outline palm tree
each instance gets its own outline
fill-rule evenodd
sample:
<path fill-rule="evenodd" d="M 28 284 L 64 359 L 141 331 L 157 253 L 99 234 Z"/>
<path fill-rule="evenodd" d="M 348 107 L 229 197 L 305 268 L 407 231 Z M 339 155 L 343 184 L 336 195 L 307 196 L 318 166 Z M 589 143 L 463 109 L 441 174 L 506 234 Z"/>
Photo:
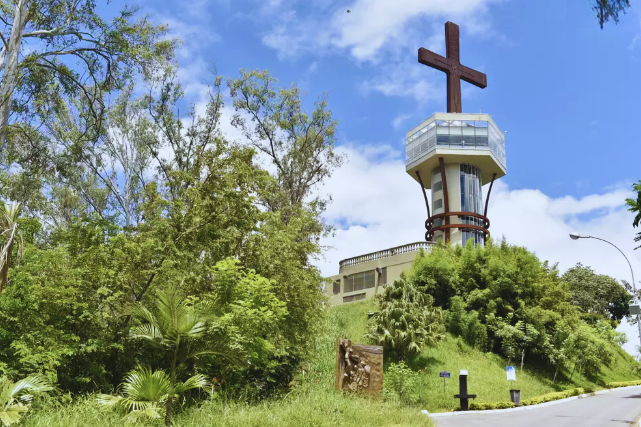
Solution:
<path fill-rule="evenodd" d="M 0 248 L 0 294 L 8 281 L 8 271 L 10 266 L 12 253 L 15 245 L 18 252 L 18 258 L 21 254 L 23 249 L 23 241 L 22 236 L 19 230 L 17 221 L 21 210 L 21 203 L 14 203 L 10 206 L 2 204 L 4 209 L 0 213 L 0 234 L 3 238 L 3 242 Z"/>
<path fill-rule="evenodd" d="M 143 418 L 157 419 L 161 417 L 160 412 L 161 404 L 167 401 L 170 384 L 170 377 L 162 370 L 157 370 L 153 372 L 147 368 L 139 366 L 130 372 L 125 380 L 120 386 L 122 396 L 99 395 L 97 400 L 100 404 L 124 408 L 128 413 L 125 419 L 130 422 L 135 422 Z M 208 383 L 203 375 L 198 374 L 193 376 L 183 383 L 175 383 L 174 394 L 179 395 L 190 389 L 207 387 Z"/>
<path fill-rule="evenodd" d="M 18 422 L 25 413 L 29 410 L 29 406 L 33 396 L 31 393 L 37 393 L 54 389 L 38 376 L 31 376 L 15 383 L 11 382 L 5 378 L 0 378 L 0 420 L 5 427 L 7 427 L 14 423 Z"/>
<path fill-rule="evenodd" d="M 199 355 L 208 354 L 216 355 L 227 358 L 233 361 L 238 359 L 238 350 L 234 351 L 223 341 L 210 337 L 206 340 L 203 339 L 210 323 L 214 318 L 212 307 L 208 306 L 198 309 L 173 293 L 158 292 L 154 310 L 149 310 L 139 303 L 135 305 L 131 313 L 134 317 L 146 322 L 138 326 L 132 328 L 130 333 L 132 337 L 146 340 L 165 353 L 169 366 L 169 384 L 167 392 L 165 425 L 170 425 L 172 413 L 172 404 L 177 391 L 176 372 L 178 367 L 187 361 Z"/>
<path fill-rule="evenodd" d="M 403 361 L 410 354 L 418 353 L 426 345 L 432 345 L 445 338 L 444 316 L 441 308 L 432 306 L 434 301 L 432 296 L 424 293 L 402 276 L 375 298 L 380 311 L 373 315 L 370 325 L 370 333 L 365 336 L 373 340 L 378 344 L 387 346 L 395 350 L 398 362 Z"/>

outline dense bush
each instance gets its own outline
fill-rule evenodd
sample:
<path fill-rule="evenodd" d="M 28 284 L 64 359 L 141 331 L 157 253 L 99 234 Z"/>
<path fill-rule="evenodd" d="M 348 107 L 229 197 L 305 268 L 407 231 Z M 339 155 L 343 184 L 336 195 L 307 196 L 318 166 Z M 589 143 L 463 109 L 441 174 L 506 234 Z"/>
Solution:
<path fill-rule="evenodd" d="M 606 276 L 598 276 L 580 265 L 561 277 L 556 267 L 540 261 L 533 253 L 522 247 L 511 245 L 504 241 L 497 244 L 488 239 L 484 247 L 474 246 L 470 240 L 465 247 L 434 245 L 429 253 L 420 252 L 407 276 L 407 281 L 420 291 L 432 296 L 434 304 L 447 310 L 446 321 L 447 331 L 458 337 L 471 347 L 502 355 L 508 359 L 508 364 L 547 363 L 555 382 L 559 367 L 569 367 L 573 373 L 595 377 L 602 366 L 608 366 L 612 359 L 612 348 L 625 342 L 625 337 L 613 329 L 624 307 L 620 307 L 622 287 Z M 578 282 L 580 278 L 594 280 L 596 284 L 584 292 L 579 290 Z M 598 283 L 607 283 L 608 290 L 597 293 Z M 615 312 L 606 308 L 616 306 Z"/>

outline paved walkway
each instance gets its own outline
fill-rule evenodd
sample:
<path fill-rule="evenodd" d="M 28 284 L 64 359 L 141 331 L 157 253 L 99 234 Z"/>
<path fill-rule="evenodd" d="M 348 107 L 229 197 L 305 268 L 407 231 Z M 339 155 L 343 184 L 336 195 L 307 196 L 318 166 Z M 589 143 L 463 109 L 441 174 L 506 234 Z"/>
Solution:
<path fill-rule="evenodd" d="M 462 415 L 435 417 L 433 419 L 438 427 L 491 427 L 592 427 L 629 426 L 641 412 L 641 386 L 616 390 L 611 392 L 547 406 L 527 410 L 499 413 L 473 413 Z"/>

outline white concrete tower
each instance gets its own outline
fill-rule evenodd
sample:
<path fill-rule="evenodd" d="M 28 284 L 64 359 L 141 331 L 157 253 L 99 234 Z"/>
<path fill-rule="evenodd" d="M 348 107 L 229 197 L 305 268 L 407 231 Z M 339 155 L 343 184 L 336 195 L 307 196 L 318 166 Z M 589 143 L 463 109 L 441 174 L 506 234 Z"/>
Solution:
<path fill-rule="evenodd" d="M 436 113 L 406 134 L 406 172 L 421 185 L 425 199 L 428 215 L 425 238 L 429 241 L 435 241 L 440 238 L 445 242 L 465 244 L 470 238 L 477 244 L 483 244 L 490 224 L 487 214 L 487 206 L 493 182 L 506 174 L 505 137 L 488 114 L 462 114 L 460 83 L 461 79 L 482 88 L 486 88 L 486 75 L 460 64 L 459 45 L 459 30 L 456 24 L 446 22 L 446 58 L 422 48 L 418 52 L 419 62 L 447 73 L 447 113 Z M 487 197 L 483 204 L 482 185 L 491 182 Z M 425 189 L 431 189 L 433 211 L 430 211 Z"/>

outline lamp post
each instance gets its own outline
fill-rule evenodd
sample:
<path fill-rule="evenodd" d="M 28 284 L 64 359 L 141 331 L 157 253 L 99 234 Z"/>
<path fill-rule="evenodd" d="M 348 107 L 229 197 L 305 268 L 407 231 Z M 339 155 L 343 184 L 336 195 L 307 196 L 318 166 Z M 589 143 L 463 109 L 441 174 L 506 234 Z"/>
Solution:
<path fill-rule="evenodd" d="M 632 267 L 626 255 L 615 245 L 607 240 L 592 236 L 582 234 L 578 233 L 570 233 L 571 239 L 576 240 L 583 238 L 590 238 L 599 240 L 608 243 L 614 247 L 623 255 L 627 262 L 630 268 L 632 279 L 632 284 L 634 296 L 634 302 L 638 305 L 638 300 L 635 281 L 634 279 L 634 275 Z M 641 320 L 637 312 L 637 324 L 639 332 L 639 338 L 641 343 Z"/>

